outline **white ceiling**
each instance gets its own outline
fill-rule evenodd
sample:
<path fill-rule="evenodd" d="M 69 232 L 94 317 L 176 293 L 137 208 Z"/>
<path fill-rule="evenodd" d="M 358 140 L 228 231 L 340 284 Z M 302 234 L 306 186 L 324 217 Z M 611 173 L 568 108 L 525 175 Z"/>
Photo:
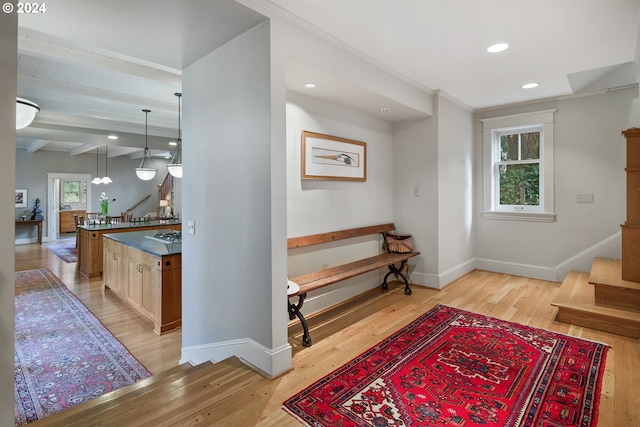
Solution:
<path fill-rule="evenodd" d="M 181 69 L 262 21 L 265 17 L 252 9 L 291 21 L 426 92 L 442 91 L 473 110 L 638 84 L 640 0 L 401 0 L 392 2 L 383 0 L 132 0 L 87 1 L 83 0 L 58 0 L 47 5 L 45 14 L 19 15 L 18 54 L 18 95 L 40 104 L 41 110 L 32 126 L 18 131 L 17 146 L 32 151 L 47 149 L 68 151 L 72 156 L 110 144 L 109 156 L 140 156 L 144 145 L 144 108 L 149 108 L 149 145 L 155 155 L 168 152 L 168 141 L 177 136 L 177 98 L 173 93 L 181 91 Z M 350 88 L 334 76 L 322 75 L 302 63 L 287 69 L 288 87 L 300 91 L 300 82 L 316 79 L 323 82 L 314 91 L 315 96 L 328 98 L 371 115 L 381 115 L 376 109 L 388 100 L 377 94 Z M 391 112 L 381 116 L 392 121 L 411 119 L 416 112 L 393 104 Z M 486 47 L 497 42 L 508 42 L 511 48 L 498 54 L 487 54 Z M 537 89 L 523 90 L 521 84 L 533 81 L 541 83 Z M 106 134 L 118 133 L 119 140 L 106 142 Z"/>

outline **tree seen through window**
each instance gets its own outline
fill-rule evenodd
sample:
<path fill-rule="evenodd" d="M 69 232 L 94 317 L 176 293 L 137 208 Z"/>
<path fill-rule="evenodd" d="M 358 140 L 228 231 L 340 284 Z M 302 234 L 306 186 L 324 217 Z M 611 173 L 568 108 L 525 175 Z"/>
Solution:
<path fill-rule="evenodd" d="M 538 206 L 540 202 L 540 153 L 541 131 L 519 133 L 515 132 L 504 133 L 500 135 L 500 160 L 497 164 L 499 173 L 499 205 L 530 206 Z"/>

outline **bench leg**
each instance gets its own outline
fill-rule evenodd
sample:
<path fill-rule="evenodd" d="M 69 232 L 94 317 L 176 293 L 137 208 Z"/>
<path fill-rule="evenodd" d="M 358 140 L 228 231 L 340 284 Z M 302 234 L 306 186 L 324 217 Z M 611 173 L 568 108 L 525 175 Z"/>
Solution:
<path fill-rule="evenodd" d="M 302 306 L 307 293 L 298 296 L 299 298 L 297 304 L 292 304 L 288 299 L 288 311 L 290 320 L 292 320 L 297 316 L 303 327 L 302 345 L 306 347 L 311 347 L 312 343 L 307 322 L 300 310 Z"/>
<path fill-rule="evenodd" d="M 402 272 L 406 264 L 406 261 L 402 261 L 400 267 L 396 268 L 393 264 L 388 266 L 390 271 L 385 275 L 383 282 L 381 286 L 384 290 L 388 289 L 387 279 L 392 273 L 396 278 L 401 277 L 405 284 L 405 289 L 404 291 L 405 295 L 411 295 L 412 293 L 409 284 L 408 280 Z"/>

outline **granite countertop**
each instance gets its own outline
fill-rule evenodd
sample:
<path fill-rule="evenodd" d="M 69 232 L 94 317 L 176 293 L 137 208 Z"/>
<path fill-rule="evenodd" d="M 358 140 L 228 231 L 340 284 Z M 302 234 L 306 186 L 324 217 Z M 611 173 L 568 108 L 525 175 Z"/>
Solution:
<path fill-rule="evenodd" d="M 95 223 L 87 223 L 83 225 L 79 225 L 78 227 L 88 230 L 101 230 L 118 229 L 129 228 L 150 227 L 154 227 L 161 228 L 165 225 L 169 225 L 180 224 L 180 220 L 164 219 L 159 220 L 139 221 L 116 223 L 117 224 Z"/>
<path fill-rule="evenodd" d="M 161 257 L 170 255 L 181 254 L 181 242 L 163 242 L 155 239 L 149 238 L 158 233 L 165 233 L 176 232 L 176 230 L 159 228 L 150 230 L 127 232 L 122 232 L 110 234 L 104 234 L 102 238 L 107 238 L 150 254 Z"/>

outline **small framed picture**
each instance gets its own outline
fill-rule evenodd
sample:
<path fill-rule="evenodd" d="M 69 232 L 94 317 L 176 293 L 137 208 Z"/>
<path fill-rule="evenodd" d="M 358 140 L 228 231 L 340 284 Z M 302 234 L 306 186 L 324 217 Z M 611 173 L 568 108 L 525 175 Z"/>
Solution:
<path fill-rule="evenodd" d="M 27 190 L 25 189 L 16 189 L 15 192 L 15 208 L 23 208 L 27 207 Z"/>
<path fill-rule="evenodd" d="M 366 143 L 348 139 L 311 132 L 303 131 L 302 136 L 302 179 L 358 181 L 362 182 L 366 181 Z"/>

